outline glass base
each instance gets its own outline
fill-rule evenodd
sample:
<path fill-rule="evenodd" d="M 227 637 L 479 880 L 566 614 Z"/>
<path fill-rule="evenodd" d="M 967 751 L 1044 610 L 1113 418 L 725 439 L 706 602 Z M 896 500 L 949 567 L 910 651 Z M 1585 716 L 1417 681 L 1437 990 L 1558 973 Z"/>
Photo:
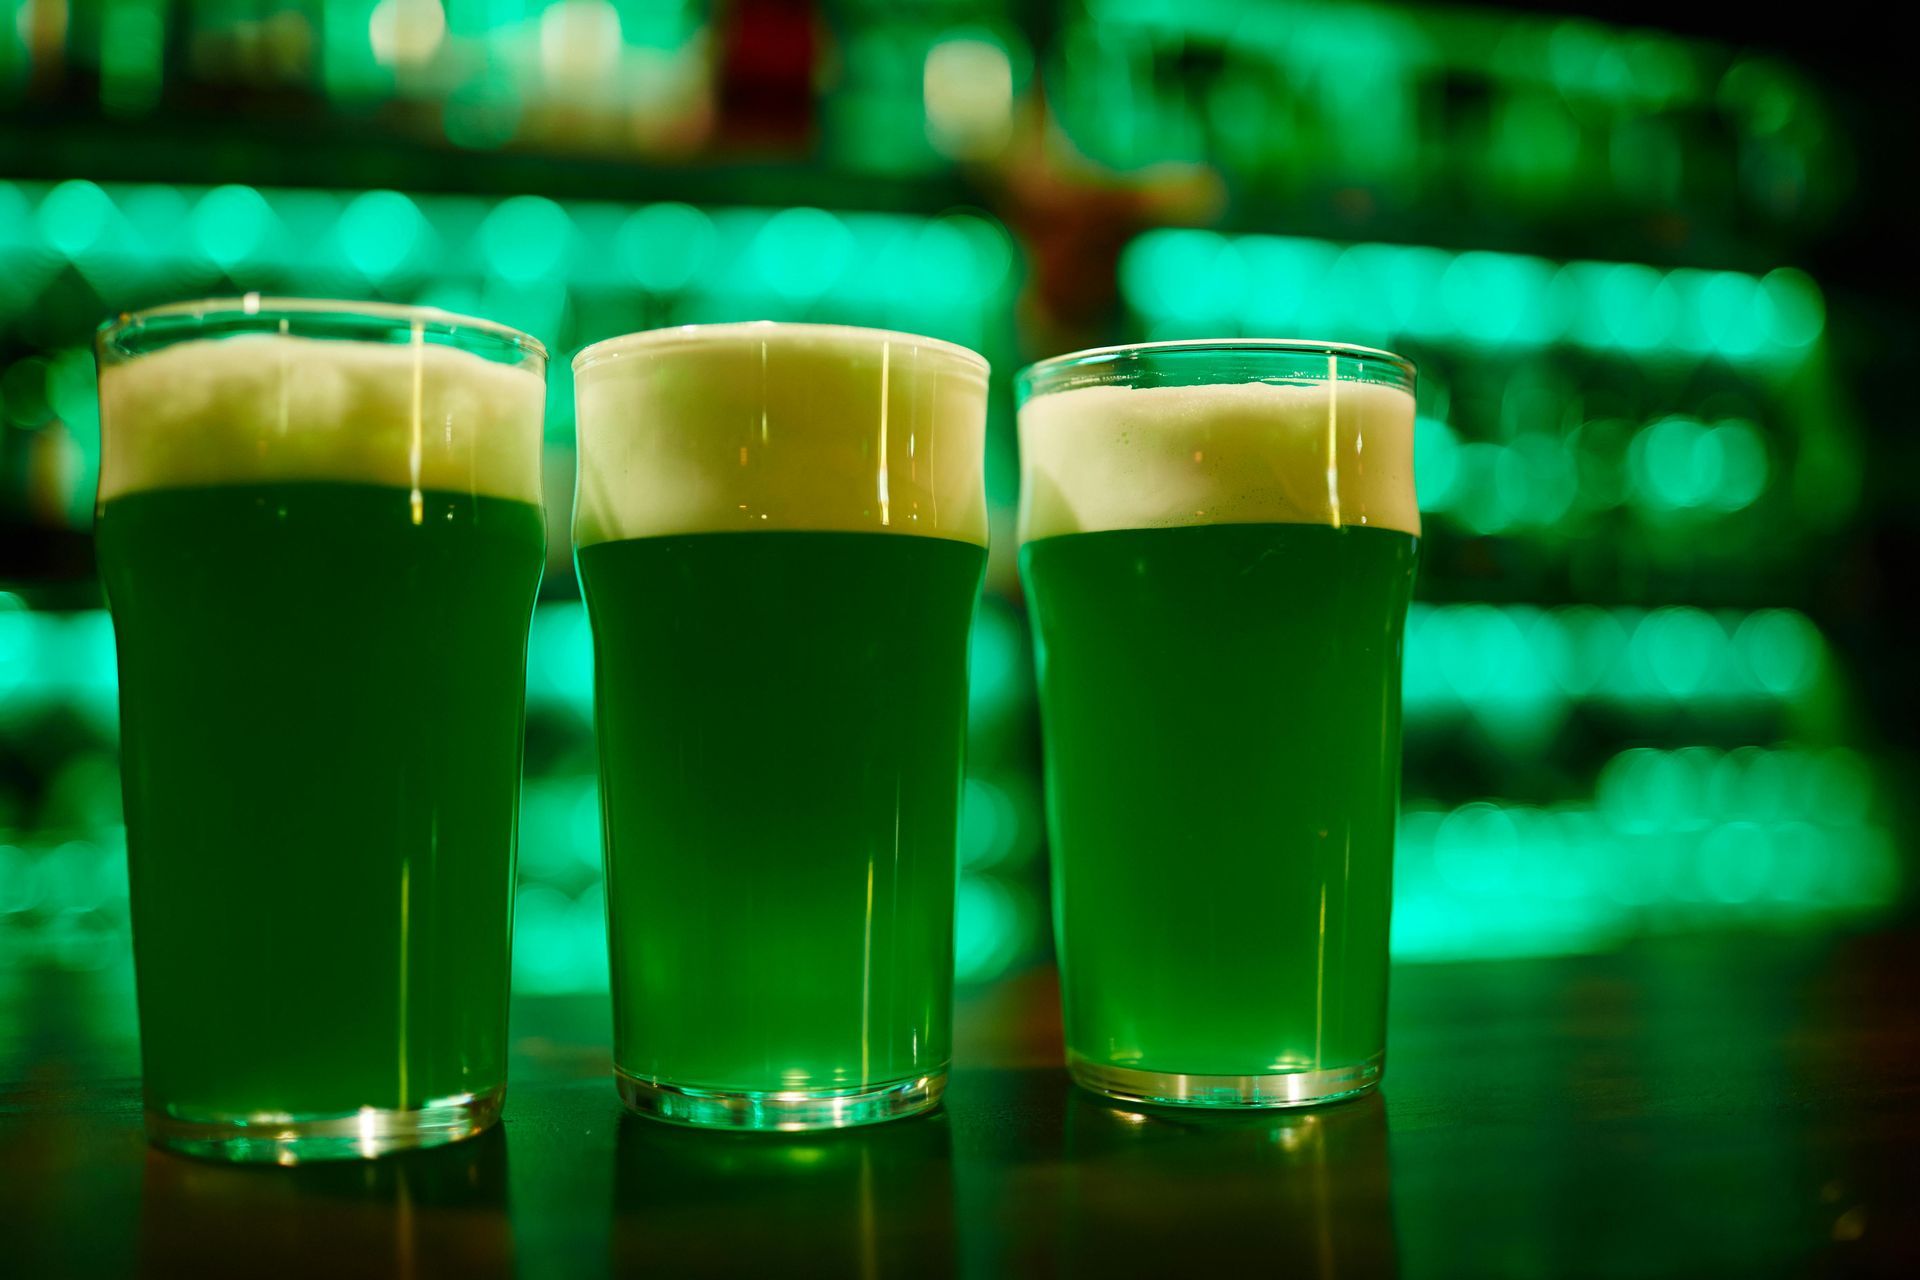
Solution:
<path fill-rule="evenodd" d="M 615 1067 L 615 1076 L 621 1098 L 631 1110 L 644 1116 L 685 1126 L 756 1131 L 799 1131 L 841 1128 L 902 1118 L 928 1111 L 939 1105 L 946 1083 L 946 1071 L 894 1082 L 854 1088 L 758 1091 L 697 1088 L 637 1077 Z"/>
<path fill-rule="evenodd" d="M 1068 1069 L 1076 1083 L 1096 1093 L 1127 1102 L 1187 1107 L 1264 1109 L 1309 1106 L 1357 1096 L 1376 1088 L 1383 1070 L 1384 1054 L 1377 1054 L 1356 1064 L 1322 1069 L 1251 1075 L 1217 1075 L 1148 1071 L 1095 1062 L 1068 1051 Z"/>
<path fill-rule="evenodd" d="M 417 1109 L 361 1108 L 355 1112 L 308 1115 L 281 1113 L 230 1114 L 200 1113 L 172 1107 L 146 1112 L 148 1139 L 158 1146 L 192 1156 L 229 1162 L 292 1165 L 315 1161 L 368 1159 L 402 1151 L 440 1146 L 480 1134 L 496 1122 L 505 1092 L 504 1084 L 489 1091 L 434 1100 Z"/>

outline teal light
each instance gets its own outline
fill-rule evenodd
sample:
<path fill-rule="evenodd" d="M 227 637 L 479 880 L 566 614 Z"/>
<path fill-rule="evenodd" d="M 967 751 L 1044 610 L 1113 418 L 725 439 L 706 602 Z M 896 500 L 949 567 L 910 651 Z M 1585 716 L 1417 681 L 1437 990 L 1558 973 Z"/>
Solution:
<path fill-rule="evenodd" d="M 1201 299 L 1202 314 L 1209 316 L 1236 317 L 1243 314 L 1246 306 L 1249 275 L 1244 257 L 1232 241 L 1223 239 L 1214 247 L 1204 275 L 1200 280 L 1196 296 Z"/>
<path fill-rule="evenodd" d="M 1562 664 L 1556 674 L 1558 683 L 1566 694 L 1578 698 L 1598 693 L 1625 649 L 1628 633 L 1620 618 L 1610 611 L 1589 605 L 1576 605 L 1559 610 L 1556 617 L 1561 633 Z"/>
<path fill-rule="evenodd" d="M 981 983 L 999 975 L 1017 956 L 1025 939 L 1027 909 L 1011 884 L 989 875 L 964 874 L 959 877 L 956 894 L 955 943 L 955 978 L 961 983 Z"/>
<path fill-rule="evenodd" d="M 946 216 L 938 222 L 957 233 L 968 244 L 971 259 L 967 274 L 967 281 L 975 297 L 984 300 L 998 298 L 1010 283 L 1015 260 L 1015 247 L 1005 228 L 985 217 L 962 213 Z"/>
<path fill-rule="evenodd" d="M 1008 605 L 996 596 L 983 596 L 976 609 L 970 640 L 969 673 L 970 701 L 977 713 L 1004 710 L 1020 686 L 1028 658 L 1021 625 Z"/>
<path fill-rule="evenodd" d="M 37 214 L 37 220 L 43 239 L 57 251 L 70 258 L 80 257 L 97 247 L 107 233 L 115 212 L 113 201 L 97 184 L 83 180 L 69 180 L 54 187 L 42 198 Z"/>
<path fill-rule="evenodd" d="M 1416 418 L 1414 448 L 1418 498 L 1423 511 L 1440 512 L 1449 510 L 1460 477 L 1461 465 L 1459 442 L 1449 426 L 1443 421 L 1423 415 Z"/>
<path fill-rule="evenodd" d="M 1816 690 L 1822 641 L 1818 630 L 1805 616 L 1790 610 L 1716 614 L 1686 606 L 1652 611 L 1574 606 L 1546 609 L 1523 605 L 1416 605 L 1410 610 L 1405 653 L 1404 700 L 1409 723 L 1417 727 L 1434 717 L 1465 713 L 1517 740 L 1554 722 L 1571 702 L 1603 702 L 1636 714 L 1657 715 L 1679 706 L 1704 714 L 1727 715 L 1760 705 L 1797 702 Z"/>
<path fill-rule="evenodd" d="M 1384 341 L 1412 338 L 1441 344 L 1535 350 L 1564 344 L 1651 361 L 1710 355 L 1737 362 L 1797 363 L 1822 332 L 1825 313 L 1819 290 L 1804 273 L 1783 268 L 1762 278 L 1730 272 L 1664 271 L 1644 264 L 1591 262 L 1559 264 L 1524 255 L 1379 244 L 1343 245 L 1317 240 L 1182 229 L 1148 231 L 1129 244 L 1121 256 L 1119 282 L 1124 300 L 1156 337 L 1198 336 L 1210 330 L 1261 333 L 1314 330 Z"/>
<path fill-rule="evenodd" d="M 548 334 L 577 294 L 616 295 L 637 289 L 672 297 L 677 320 L 821 314 L 937 334 L 965 342 L 981 342 L 1015 278 L 1013 244 L 1003 227 L 967 212 L 930 218 L 870 213 L 837 214 L 815 208 L 703 210 L 677 204 L 630 206 L 591 202 L 561 204 L 527 195 L 498 201 L 381 191 L 350 192 L 134 185 L 106 188 L 82 183 L 0 185 L 0 244 L 11 234 L 29 249 L 42 245 L 85 256 L 111 244 L 150 288 L 159 279 L 180 290 L 224 287 L 204 268 L 213 260 L 269 270 L 290 291 L 337 295 L 343 267 L 393 297 L 512 310 Z M 30 304 L 43 281 L 30 277 L 17 295 L 0 283 L 0 316 Z M 104 296 L 120 290 L 89 262 L 90 276 Z M 103 296 L 107 308 L 141 300 Z"/>
<path fill-rule="evenodd" d="M 191 268 L 197 272 L 214 259 L 203 252 L 195 253 L 194 214 L 198 199 L 191 200 L 178 188 L 167 183 L 114 188 L 110 194 L 121 212 L 125 225 L 134 233 L 138 247 L 136 252 L 149 262 L 173 269 L 191 261 Z"/>
<path fill-rule="evenodd" d="M 1144 236 L 1131 241 L 1122 252 L 1117 265 L 1117 280 L 1121 296 L 1134 312 L 1150 318 L 1162 315 L 1167 293 L 1162 283 L 1167 270 L 1163 263 L 1172 254 L 1185 251 L 1193 242 L 1192 236 L 1172 238 Z"/>
<path fill-rule="evenodd" d="M 500 202 L 486 217 L 479 236 L 488 267 L 502 279 L 512 284 L 530 285 L 551 279 L 562 269 L 571 249 L 572 224 L 565 210 L 551 200 L 536 196 L 517 196 Z"/>
<path fill-rule="evenodd" d="M 1753 821 L 1775 826 L 1788 821 L 1807 821 L 1838 829 L 1872 827 L 1874 783 L 1860 757 L 1843 748 L 1745 746 L 1726 751 L 1699 745 L 1668 750 L 1633 748 L 1621 752 L 1603 766 L 1594 791 L 1598 809 L 1610 824 L 1625 831 L 1699 830 L 1730 821 Z"/>
<path fill-rule="evenodd" d="M 1485 535 L 1500 534 L 1509 529 L 1515 521 L 1525 479 L 1507 459 L 1508 451 L 1501 445 L 1476 442 L 1462 445 L 1459 450 L 1460 466 L 1459 497 L 1453 502 L 1450 514 L 1471 533 Z"/>
<path fill-rule="evenodd" d="M 792 301 L 819 298 L 840 282 L 850 263 L 854 245 L 845 223 L 835 215 L 816 208 L 801 207 L 780 211 L 767 218 L 753 241 L 752 259 L 760 277 L 777 294 Z"/>
<path fill-rule="evenodd" d="M 418 205 L 404 194 L 387 190 L 372 190 L 356 196 L 341 213 L 336 230 L 343 255 L 356 271 L 373 282 L 383 281 L 400 271 L 415 257 L 428 231 Z"/>
<path fill-rule="evenodd" d="M 1636 487 L 1657 507 L 1690 508 L 1704 505 L 1720 491 L 1723 467 L 1721 441 L 1698 421 L 1683 417 L 1668 417 L 1641 430 L 1630 447 L 1630 459 Z"/>
<path fill-rule="evenodd" d="M 1825 308 L 1820 289 L 1806 273 L 1792 268 L 1777 268 L 1762 278 L 1761 285 L 1767 300 L 1771 305 L 1772 341 L 1786 346 L 1805 347 L 1817 341 L 1825 329 Z"/>
<path fill-rule="evenodd" d="M 684 204 L 664 203 L 643 207 L 627 217 L 618 234 L 620 261 L 634 281 L 651 292 L 671 292 L 685 287 L 708 267 L 715 253 L 716 237 L 712 219 L 699 209 Z"/>
<path fill-rule="evenodd" d="M 1756 612 L 1740 622 L 1734 636 L 1735 645 L 1758 684 L 1770 693 L 1782 696 L 1795 694 L 1807 688 L 1817 676 L 1823 649 L 1820 633 L 1805 616 L 1791 610 L 1773 609 Z"/>
<path fill-rule="evenodd" d="M 917 260 L 918 236 L 915 230 L 896 226 L 883 236 L 872 233 L 860 239 L 880 242 L 871 250 L 862 250 L 858 256 L 866 266 L 864 270 L 853 273 L 848 284 L 896 314 L 915 305 L 918 295 L 920 265 Z M 949 296 L 955 286 L 950 282 L 936 287 L 935 297 Z"/>
<path fill-rule="evenodd" d="M 1728 760 L 1734 774 L 1729 790 L 1737 799 L 1741 810 L 1772 819 L 1785 816 L 1793 811 L 1789 803 L 1792 793 L 1789 763 L 1780 753 L 1747 746 L 1729 754 Z"/>
<path fill-rule="evenodd" d="M 1596 467 L 1613 474 L 1617 456 L 1606 435 L 1522 429 L 1505 441 L 1463 443 L 1444 421 L 1424 414 L 1415 423 L 1415 470 L 1421 509 L 1478 534 L 1497 534 L 1524 528 L 1567 537 L 1579 536 L 1560 524 L 1577 506 L 1590 512 L 1626 503 L 1663 519 L 1684 511 L 1698 518 L 1720 518 L 1755 504 L 1767 490 L 1771 468 L 1765 437 L 1751 421 L 1730 418 L 1711 425 L 1683 416 L 1670 416 L 1646 425 L 1628 440 L 1624 458 L 1628 487 L 1622 492 L 1593 482 Z M 1523 404 L 1516 420 L 1529 423 L 1550 415 Z"/>
<path fill-rule="evenodd" d="M 522 886 L 516 894 L 514 911 L 513 990 L 530 994 L 560 994 L 607 989 L 609 983 L 604 920 L 604 897 L 598 885 L 590 886 L 575 897 L 545 883 Z"/>
<path fill-rule="evenodd" d="M 1361 255 L 1377 285 L 1376 301 L 1385 304 L 1385 317 L 1391 330 L 1437 336 L 1451 331 L 1454 321 L 1453 305 L 1443 302 L 1442 289 L 1454 257 L 1443 250 L 1398 245 L 1360 244 L 1348 249 L 1348 254 Z"/>
<path fill-rule="evenodd" d="M 1678 300 L 1659 270 L 1636 264 L 1612 264 L 1602 270 L 1596 299 L 1613 344 L 1627 349 L 1644 351 L 1662 346 L 1672 337 L 1679 318 Z"/>
<path fill-rule="evenodd" d="M 47 362 L 45 373 L 45 393 L 48 407 L 82 438 L 83 448 L 87 449 L 90 459 L 97 462 L 99 424 L 95 361 L 90 351 L 79 346 L 55 352 Z"/>
<path fill-rule="evenodd" d="M 228 185 L 214 188 L 203 195 L 194 207 L 191 217 L 192 231 L 199 253 L 226 270 L 245 262 L 259 251 L 270 233 L 274 215 L 260 192 L 250 186 Z"/>
<path fill-rule="evenodd" d="M 1636 628 L 1629 645 L 1628 658 L 1640 671 L 1642 685 L 1657 689 L 1679 700 L 1699 696 L 1725 659 L 1728 639 L 1724 630 L 1711 616 L 1691 608 L 1669 608 L 1654 611 Z"/>
<path fill-rule="evenodd" d="M 1684 351 L 1690 356 L 1710 356 L 1718 350 L 1718 335 L 1709 331 L 1709 322 L 1703 301 L 1707 285 L 1720 273 L 1683 268 L 1666 272 L 1665 281 L 1676 304 L 1677 314 L 1671 336 L 1672 347 L 1677 351 Z"/>
<path fill-rule="evenodd" d="M 1318 288 L 1306 293 L 1300 302 L 1304 322 L 1316 331 L 1349 333 L 1375 341 L 1385 332 L 1385 309 L 1392 304 L 1385 294 L 1382 276 L 1389 263 L 1369 245 L 1353 245 L 1335 253 Z M 1232 303 L 1246 298 L 1255 286 L 1246 268 L 1247 258 L 1241 245 L 1230 242 L 1222 244 L 1217 258 L 1226 265 L 1226 277 L 1231 283 L 1232 294 L 1223 296 L 1222 301 Z"/>
<path fill-rule="evenodd" d="M 1018 806 L 1005 787 L 991 777 L 968 777 L 963 786 L 959 839 L 959 855 L 961 868 L 976 871 L 989 869 L 1006 862 L 1022 843 L 1022 816 Z"/>
<path fill-rule="evenodd" d="M 1454 257 L 1441 279 L 1440 292 L 1449 323 L 1448 330 L 1471 341 L 1499 345 L 1511 343 L 1540 344 L 1558 336 L 1559 327 L 1549 315 L 1548 292 L 1553 276 L 1553 265 L 1539 259 L 1487 252 L 1467 252 Z"/>
<path fill-rule="evenodd" d="M 525 781 L 521 809 L 520 873 L 524 880 L 570 884 L 592 879 L 601 867 L 601 848 L 598 790 L 593 775 L 553 774 Z"/>
<path fill-rule="evenodd" d="M 575 707 L 582 715 L 590 714 L 593 674 L 593 660 L 590 625 L 583 604 L 576 601 L 543 603 L 535 612 L 529 638 L 527 674 L 529 702 L 538 705 L 557 704 Z"/>
<path fill-rule="evenodd" d="M 1263 328 L 1265 332 L 1288 332 L 1287 323 L 1310 327 L 1317 321 L 1328 294 L 1325 285 L 1345 254 L 1339 246 L 1326 242 L 1277 237 L 1241 237 L 1239 259 L 1247 265 L 1248 279 L 1240 285 L 1240 295 L 1247 303 L 1249 320 L 1265 321 L 1279 328 Z M 1177 296 L 1187 286 L 1184 275 L 1174 270 L 1163 282 L 1162 289 Z M 1365 263 L 1374 272 L 1407 261 L 1390 254 L 1383 260 Z"/>
<path fill-rule="evenodd" d="M 1629 749 L 1605 764 L 1596 782 L 1594 802 L 1543 807 L 1486 799 L 1446 809 L 1410 801 L 1403 816 L 1397 852 L 1393 947 L 1398 960 L 1437 960 L 1573 952 L 1711 922 L 1812 926 L 1832 917 L 1878 912 L 1898 900 L 1899 870 L 1888 830 L 1872 821 L 1873 781 L 1857 757 L 1839 748 L 1686 747 L 1674 750 Z"/>
<path fill-rule="evenodd" d="M 1519 629 L 1505 612 L 1488 605 L 1463 605 L 1436 616 L 1423 633 L 1429 643 L 1437 644 L 1440 668 L 1450 688 L 1469 704 L 1489 695 L 1497 696 L 1514 688 L 1510 675 L 1527 664 L 1530 657 Z"/>
<path fill-rule="evenodd" d="M 946 307 L 970 302 L 981 291 L 977 282 L 974 249 L 967 236 L 949 219 L 935 219 L 924 224 L 911 236 L 907 270 L 900 274 L 895 288 L 904 290 L 907 299 L 919 305 Z"/>
<path fill-rule="evenodd" d="M 1215 233 L 1194 230 L 1173 235 L 1147 236 L 1135 241 L 1121 259 L 1121 284 L 1129 302 L 1148 314 L 1190 319 L 1207 319 L 1219 313 L 1221 276 L 1214 270 L 1224 241 Z M 1238 295 L 1237 281 L 1233 292 Z"/>
<path fill-rule="evenodd" d="M 1451 888 L 1480 893 L 1495 888 L 1506 873 L 1520 844 L 1513 810 L 1484 802 L 1473 802 L 1456 809 L 1444 816 L 1433 836 L 1433 858 L 1436 871 Z"/>
<path fill-rule="evenodd" d="M 1476 715 L 1549 714 L 1568 703 L 1597 700 L 1653 715 L 1680 705 L 1711 711 L 1798 700 L 1817 686 L 1824 644 L 1818 628 L 1802 614 L 1784 608 L 1722 615 L 1683 606 L 1650 612 L 1580 605 L 1543 609 L 1528 605 L 1419 604 L 1410 610 L 1406 648 L 1406 709 L 1411 724 L 1462 712 Z M 551 602 L 536 609 L 530 636 L 527 679 L 530 706 L 567 708 L 583 719 L 590 715 L 593 652 L 585 611 L 578 602 Z M 970 701 L 980 724 L 1016 705 L 1027 678 L 1029 655 L 1017 614 L 997 597 L 987 596 L 976 615 L 971 648 Z M 28 664 L 28 680 L 57 696 L 69 675 L 100 681 L 110 698 L 113 682 L 110 634 L 103 613 L 70 615 L 75 621 L 97 618 L 98 637 L 51 673 L 36 661 Z M 17 624 L 42 653 L 64 648 L 70 631 L 59 615 L 22 614 Z"/>
<path fill-rule="evenodd" d="M 512 24 L 526 16 L 526 5 L 520 0 L 445 0 L 445 16 L 448 34 L 463 38 L 487 38 L 502 27 L 511 30 Z"/>
<path fill-rule="evenodd" d="M 1713 829 L 1700 843 L 1698 850 L 1698 874 L 1701 885 L 1710 899 L 1723 904 L 1745 904 L 1760 896 L 1776 874 L 1772 829 L 1754 822 L 1731 822 Z"/>
<path fill-rule="evenodd" d="M 5 727 L 22 705 L 15 695 L 15 690 L 31 678 L 31 660 L 37 648 L 37 625 L 27 612 L 24 601 L 15 593 L 0 590 L 0 727 Z"/>
<path fill-rule="evenodd" d="M 1902 879 L 1872 770 L 1858 754 L 1838 747 L 1780 746 L 1624 750 L 1599 769 L 1591 799 L 1540 806 L 1489 798 L 1442 809 L 1413 798 L 1406 807 L 1397 857 L 1394 952 L 1403 961 L 1587 951 L 1628 937 L 1721 921 L 1796 928 L 1875 913 L 1898 899 Z M 1477 606 L 1419 607 L 1409 621 L 1408 695 L 1438 644 L 1472 651 L 1453 670 L 1476 715 L 1510 695 L 1505 685 L 1546 686 L 1599 677 L 1589 667 L 1624 664 L 1683 698 L 1706 695 L 1731 657 L 1713 657 L 1715 645 L 1782 656 L 1796 645 L 1817 658 L 1818 634 L 1799 615 L 1772 610 L 1740 619 L 1680 608 L 1653 612 Z M 83 836 L 0 848 L 0 909 L 28 910 L 59 925 L 32 935 L 37 954 L 64 967 L 94 967 L 125 948 L 124 853 L 114 808 L 110 755 L 75 758 L 53 778 L 46 807 Z M 599 837 L 597 798 L 590 773 L 530 778 L 522 807 L 522 873 L 516 920 L 515 988 L 533 994 L 605 989 L 604 901 L 596 877 Z M 1038 807 L 1015 793 L 1014 778 L 987 773 L 969 779 L 963 793 L 956 948 L 961 981 L 988 981 L 1021 957 L 1036 926 L 1034 907 L 1020 884 L 995 874 L 1026 859 Z M 94 697 L 105 705 L 102 731 L 111 731 L 113 641 L 103 613 L 40 614 L 0 592 L 0 722 L 44 703 Z M 543 606 L 536 614 L 529 672 L 530 700 L 545 706 L 562 685 L 584 701 L 588 688 L 583 610 L 572 604 Z M 1492 662 L 1514 665 L 1509 681 L 1490 674 Z"/>
<path fill-rule="evenodd" d="M 1754 277 L 1732 272 L 1711 273 L 1701 288 L 1699 305 L 1702 322 L 1714 348 L 1734 356 L 1746 356 L 1760 350 L 1772 336 L 1774 328 L 1771 296 Z"/>

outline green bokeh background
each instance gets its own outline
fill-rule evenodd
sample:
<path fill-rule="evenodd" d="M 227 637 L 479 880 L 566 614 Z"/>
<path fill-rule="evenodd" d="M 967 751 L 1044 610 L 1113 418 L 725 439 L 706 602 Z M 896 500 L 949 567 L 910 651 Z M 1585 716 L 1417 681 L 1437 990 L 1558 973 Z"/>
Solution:
<path fill-rule="evenodd" d="M 86 549 L 99 449 L 89 333 L 105 314 L 166 300 L 250 291 L 426 302 L 529 329 L 554 350 L 547 455 L 554 558 L 533 631 L 514 981 L 526 993 L 594 992 L 607 983 L 586 626 L 564 550 L 573 454 L 568 356 L 591 340 L 659 324 L 762 318 L 854 323 L 922 331 L 979 348 L 995 363 L 988 479 L 997 546 L 976 628 L 959 908 L 960 980 L 973 985 L 1048 960 L 1045 853 L 1027 627 L 1010 556 L 1017 485 L 1010 374 L 1063 347 L 1137 338 L 1298 334 L 1395 347 L 1422 364 L 1416 465 L 1428 540 L 1406 654 L 1407 766 L 1393 949 L 1407 963 L 1605 950 L 1652 933 L 1866 928 L 1907 905 L 1905 766 L 1874 688 L 1875 617 L 1836 567 L 1873 537 L 1876 515 L 1865 357 L 1846 337 L 1879 323 L 1873 294 L 1821 274 L 1857 226 L 1865 149 L 1848 89 L 1776 52 L 1580 18 L 1456 8 L 1215 0 L 715 6 L 690 0 L 7 1 L 0 13 L 0 971 L 53 965 L 124 982 L 129 966 L 111 635 Z"/>

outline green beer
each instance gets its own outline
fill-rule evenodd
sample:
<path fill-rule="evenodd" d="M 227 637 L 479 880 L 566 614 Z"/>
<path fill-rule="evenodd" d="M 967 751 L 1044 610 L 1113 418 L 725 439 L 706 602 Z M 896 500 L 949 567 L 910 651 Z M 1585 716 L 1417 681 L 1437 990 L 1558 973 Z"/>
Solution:
<path fill-rule="evenodd" d="M 1068 1064 L 1081 1083 L 1119 1097 L 1201 1105 L 1290 1105 L 1354 1093 L 1377 1082 L 1383 1063 L 1391 868 L 1399 782 L 1401 641 L 1416 559 L 1418 525 L 1411 484 L 1412 372 L 1393 358 L 1343 348 L 1296 358 L 1290 349 L 1240 343 L 1224 349 L 1168 344 L 1129 361 L 1100 353 L 1041 365 L 1031 374 L 1021 424 L 1026 484 L 1022 560 L 1036 637 Z"/>
<path fill-rule="evenodd" d="M 149 1129 L 164 1144 L 232 1159 L 294 1160 L 367 1154 L 458 1138 L 485 1127 L 497 1111 L 506 1073 L 506 1001 L 526 635 L 545 550 L 537 466 L 543 392 L 536 347 L 485 328 L 468 343 L 498 347 L 496 359 L 426 340 L 432 312 L 392 317 L 402 341 L 263 335 L 229 316 L 239 335 L 178 340 L 167 312 L 104 335 L 102 403 L 106 446 L 96 538 L 119 654 L 124 789 Z M 293 327 L 342 318 L 289 307 Z M 223 325 L 193 312 L 200 333 Z"/>
<path fill-rule="evenodd" d="M 970 353 L 922 338 L 819 326 L 744 325 L 641 334 L 591 348 L 576 361 L 581 445 L 578 567 L 593 629 L 618 1084 L 634 1109 L 680 1122 L 755 1128 L 824 1128 L 909 1114 L 938 1102 L 949 1058 L 955 847 L 965 728 L 967 636 L 986 556 L 981 467 L 985 367 Z"/>

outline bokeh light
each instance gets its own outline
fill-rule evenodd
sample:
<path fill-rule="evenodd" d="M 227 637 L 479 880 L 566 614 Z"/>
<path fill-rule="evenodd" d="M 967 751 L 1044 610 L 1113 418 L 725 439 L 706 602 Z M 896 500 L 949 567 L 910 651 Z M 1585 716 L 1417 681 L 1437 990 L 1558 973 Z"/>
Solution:
<path fill-rule="evenodd" d="M 1353 245 L 1262 235 L 1227 236 L 1205 230 L 1154 230 L 1133 240 L 1121 257 L 1119 282 L 1127 304 L 1153 324 L 1156 335 L 1175 336 L 1181 326 L 1252 333 L 1316 332 L 1522 349 L 1568 344 L 1649 359 L 1711 354 L 1730 361 L 1793 365 L 1824 329 L 1824 307 L 1818 287 L 1802 272 L 1783 267 L 1762 278 L 1733 272 L 1669 271 L 1634 263 L 1575 262 L 1561 267 L 1537 257 L 1480 251 L 1457 253 L 1421 246 Z"/>
<path fill-rule="evenodd" d="M 418 206 L 407 196 L 396 191 L 374 190 L 355 196 L 342 211 L 336 228 L 343 254 L 352 266 L 371 281 L 381 282 L 401 271 L 416 254 L 428 230 Z"/>

